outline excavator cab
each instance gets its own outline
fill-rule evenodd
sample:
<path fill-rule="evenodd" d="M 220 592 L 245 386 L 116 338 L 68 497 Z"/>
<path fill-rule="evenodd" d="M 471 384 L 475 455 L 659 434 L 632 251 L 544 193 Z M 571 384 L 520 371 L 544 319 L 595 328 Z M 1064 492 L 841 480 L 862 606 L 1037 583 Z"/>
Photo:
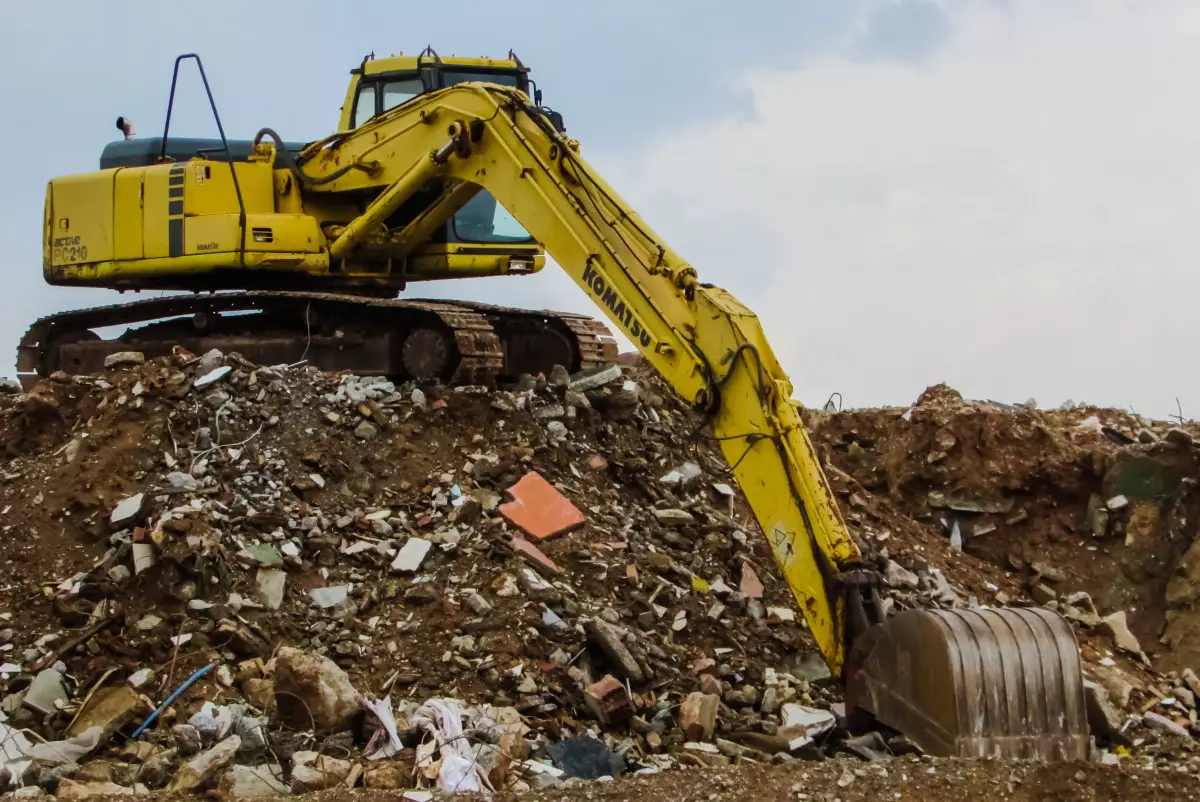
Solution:
<path fill-rule="evenodd" d="M 382 114 L 426 93 L 470 82 L 485 82 L 513 88 L 540 101 L 540 93 L 528 78 L 529 70 L 511 50 L 508 59 L 442 57 L 430 47 L 415 57 L 402 55 L 376 59 L 373 54 L 366 57 L 358 68 L 354 70 L 342 109 L 338 132 L 353 130 Z M 431 241 L 444 243 L 447 251 L 452 252 L 465 246 L 473 250 L 484 248 L 499 252 L 507 245 L 532 245 L 535 240 L 487 191 L 480 191 L 454 215 Z M 555 113 L 557 127 L 562 130 L 561 117 Z"/>
<path fill-rule="evenodd" d="M 419 95 L 467 82 L 485 82 L 515 88 L 531 96 L 528 69 L 510 52 L 510 59 L 500 60 L 485 58 L 442 58 L 429 47 L 418 57 L 397 56 L 377 59 L 372 55 L 365 58 L 359 68 L 353 70 L 338 131 L 349 131 Z"/>

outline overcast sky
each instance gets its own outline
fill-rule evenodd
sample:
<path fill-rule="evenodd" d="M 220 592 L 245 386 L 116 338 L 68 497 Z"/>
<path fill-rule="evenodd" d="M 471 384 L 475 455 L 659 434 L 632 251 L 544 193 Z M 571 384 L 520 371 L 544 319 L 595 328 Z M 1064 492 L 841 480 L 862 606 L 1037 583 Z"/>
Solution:
<path fill-rule="evenodd" d="M 9 8 L 0 56 L 0 100 L 7 112 L 0 140 L 7 174 L 0 190 L 0 240 L 6 244 L 7 291 L 0 295 L 0 353 L 12 354 L 25 327 L 42 313 L 121 300 L 117 293 L 47 287 L 42 283 L 40 238 L 45 182 L 54 175 L 92 170 L 119 114 L 132 118 L 143 137 L 161 132 L 173 57 L 192 50 L 202 54 L 230 137 L 247 138 L 266 125 L 292 140 L 315 140 L 335 128 L 349 72 L 368 53 L 416 52 L 429 43 L 445 55 L 520 55 L 591 161 L 702 276 L 725 287 L 758 313 L 803 402 L 819 406 L 835 390 L 852 406 L 910 403 L 924 387 L 943 380 L 970 396 L 1055 406 L 1069 397 L 1164 416 L 1181 400 L 1185 414 L 1200 416 L 1200 371 L 1194 372 L 1200 205 L 1200 4 L 1190 0 L 618 0 L 587 4 L 520 0 L 423 4 L 376 0 L 183 3 L 62 0 Z M 535 277 L 427 284 L 419 293 L 595 313 L 586 296 L 552 266 Z M 182 85 L 174 131 L 202 136 L 214 134 L 197 80 Z"/>

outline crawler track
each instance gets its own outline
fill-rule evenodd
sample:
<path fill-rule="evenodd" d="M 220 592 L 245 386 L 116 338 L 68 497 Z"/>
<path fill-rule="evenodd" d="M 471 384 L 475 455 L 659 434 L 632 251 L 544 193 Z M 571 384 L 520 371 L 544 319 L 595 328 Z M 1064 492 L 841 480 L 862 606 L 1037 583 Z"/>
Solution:
<path fill-rule="evenodd" d="M 520 375 L 547 371 L 557 362 L 574 371 L 615 361 L 617 348 L 609 330 L 599 321 L 575 314 L 520 309 L 457 301 L 388 299 L 325 293 L 249 291 L 200 295 L 179 295 L 65 312 L 38 319 L 24 335 L 17 350 L 18 372 L 25 384 L 56 372 L 87 373 L 102 369 L 105 357 L 119 351 L 141 351 L 151 358 L 169 353 L 176 344 L 198 353 L 214 348 L 238 352 L 252 361 L 267 365 L 305 360 L 324 370 L 349 370 L 366 375 L 385 375 L 397 378 L 437 378 L 455 384 L 486 384 Z M 102 339 L 96 330 L 121 326 L 130 327 L 114 339 Z"/>

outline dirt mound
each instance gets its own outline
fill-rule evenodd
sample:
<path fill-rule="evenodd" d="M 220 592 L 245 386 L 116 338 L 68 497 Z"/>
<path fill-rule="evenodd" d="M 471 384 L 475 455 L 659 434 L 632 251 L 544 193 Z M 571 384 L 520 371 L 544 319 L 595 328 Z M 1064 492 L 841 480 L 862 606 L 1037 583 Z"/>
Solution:
<path fill-rule="evenodd" d="M 855 410 L 833 415 L 810 413 L 810 421 L 830 460 L 864 488 L 889 499 L 906 519 L 922 522 L 945 538 L 957 527 L 964 552 L 1000 569 L 1024 586 L 1088 592 L 1101 614 L 1126 611 L 1129 626 L 1159 667 L 1169 670 L 1200 667 L 1200 642 L 1186 637 L 1195 621 L 1189 606 L 1199 590 L 1179 571 L 1185 554 L 1196 541 L 1200 502 L 1195 492 L 1200 453 L 1193 444 L 1200 427 L 1151 421 L 1114 410 L 1083 407 L 1047 411 L 988 402 L 966 402 L 955 392 L 940 386 L 928 389 L 911 408 Z"/>

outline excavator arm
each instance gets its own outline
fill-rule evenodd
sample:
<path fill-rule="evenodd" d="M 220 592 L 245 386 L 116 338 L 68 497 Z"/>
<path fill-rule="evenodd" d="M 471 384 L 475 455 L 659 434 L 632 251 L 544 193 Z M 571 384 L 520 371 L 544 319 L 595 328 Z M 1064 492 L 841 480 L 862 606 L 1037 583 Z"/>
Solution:
<path fill-rule="evenodd" d="M 329 193 L 372 198 L 355 220 L 324 226 L 331 270 L 382 231 L 393 247 L 403 248 L 409 231 L 387 230 L 386 221 L 414 192 L 436 179 L 450 189 L 410 229 L 432 229 L 470 198 L 474 187 L 486 190 L 535 238 L 682 397 L 704 413 L 832 672 L 844 677 L 850 709 L 864 708 L 935 754 L 1080 760 L 1087 755 L 1088 743 L 1078 646 L 1062 616 L 1041 609 L 907 610 L 884 622 L 876 573 L 860 564 L 860 551 L 849 534 L 791 397 L 792 388 L 755 315 L 725 290 L 700 282 L 699 277 L 581 157 L 578 149 L 524 93 L 496 85 L 474 83 L 422 95 L 353 130 L 307 146 L 289 166 L 300 201 Z"/>
<path fill-rule="evenodd" d="M 727 291 L 700 282 L 697 275 L 580 156 L 577 143 L 560 134 L 522 92 L 472 83 L 424 96 L 351 133 L 316 144 L 301 154 L 299 168 L 314 192 L 343 192 L 376 185 L 383 190 L 360 218 L 333 234 L 332 254 L 349 254 L 361 233 L 372 229 L 417 188 L 432 178 L 469 183 L 486 189 L 521 223 L 674 388 L 710 418 L 712 433 L 734 472 L 832 672 L 839 673 L 845 657 L 847 608 L 845 589 L 870 588 L 869 573 L 854 570 L 860 553 L 847 531 L 791 397 L 792 387 L 768 342 L 757 317 Z M 866 612 L 856 596 L 850 607 Z"/>

